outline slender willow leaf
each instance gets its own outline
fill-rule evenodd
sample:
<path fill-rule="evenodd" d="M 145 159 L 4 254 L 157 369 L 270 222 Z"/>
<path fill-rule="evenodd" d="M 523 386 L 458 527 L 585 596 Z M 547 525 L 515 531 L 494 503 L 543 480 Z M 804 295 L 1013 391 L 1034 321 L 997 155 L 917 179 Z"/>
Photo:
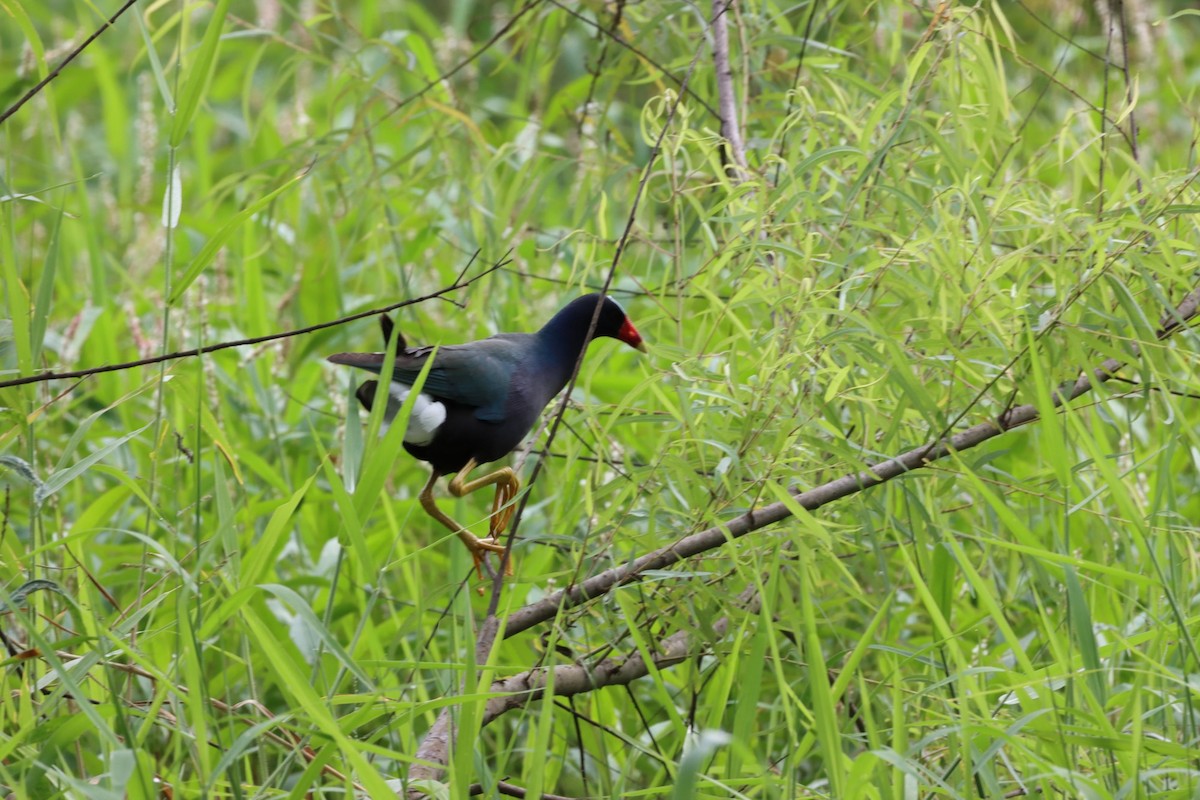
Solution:
<path fill-rule="evenodd" d="M 152 423 L 148 424 L 112 441 L 69 467 L 58 471 L 53 474 L 40 486 L 35 490 L 34 497 L 35 503 L 39 505 L 72 480 L 80 475 L 91 466 L 146 430 Z"/>
<path fill-rule="evenodd" d="M 188 71 L 188 76 L 181 96 L 169 142 L 172 147 L 178 147 L 187 131 L 211 82 L 215 67 L 222 32 L 228 13 L 231 0 L 218 0 L 209 25 L 195 59 Z"/>
<path fill-rule="evenodd" d="M 303 171 L 269 193 L 255 200 L 232 218 L 209 240 L 196 256 L 183 275 L 179 277 L 168 300 L 168 304 L 175 304 L 205 268 L 209 265 L 232 235 L 248 220 L 280 195 L 304 178 L 308 171 Z"/>
<path fill-rule="evenodd" d="M 40 277 L 31 320 L 31 344 L 34 360 L 39 361 L 47 327 L 47 321 L 53 296 L 54 284 L 59 262 L 59 249 L 61 225 L 63 215 L 61 211 L 56 215 L 49 239 L 46 245 L 46 252 Z"/>

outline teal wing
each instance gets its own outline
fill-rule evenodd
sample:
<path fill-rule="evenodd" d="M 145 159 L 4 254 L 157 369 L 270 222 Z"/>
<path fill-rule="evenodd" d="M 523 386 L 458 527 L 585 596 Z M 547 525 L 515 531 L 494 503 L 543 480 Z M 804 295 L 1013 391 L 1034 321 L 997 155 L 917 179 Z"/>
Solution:
<path fill-rule="evenodd" d="M 397 354 L 393 369 L 393 380 L 409 384 L 414 383 L 430 357 L 435 359 L 426 378 L 422 391 L 440 399 L 475 408 L 475 416 L 482 421 L 503 422 L 505 405 L 512 379 L 528 348 L 528 334 L 502 334 L 495 337 L 462 345 L 443 346 L 436 349 L 432 347 L 413 348 Z M 343 353 L 328 357 L 331 362 L 366 369 L 377 374 L 382 371 L 385 353 Z"/>

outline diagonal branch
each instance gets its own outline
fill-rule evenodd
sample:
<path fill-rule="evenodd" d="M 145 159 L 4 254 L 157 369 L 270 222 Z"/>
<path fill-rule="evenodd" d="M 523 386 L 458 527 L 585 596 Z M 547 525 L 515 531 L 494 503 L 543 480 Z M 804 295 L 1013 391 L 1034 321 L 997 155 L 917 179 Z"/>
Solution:
<path fill-rule="evenodd" d="M 750 510 L 726 523 L 698 532 L 623 565 L 595 575 L 580 583 L 557 592 L 513 612 L 506 621 L 504 635 L 510 637 L 554 618 L 561 612 L 608 593 L 616 587 L 637 580 L 645 571 L 663 569 L 792 516 L 795 506 L 811 511 L 929 464 L 954 452 L 973 448 L 1014 428 L 1037 421 L 1039 413 L 1035 405 L 1025 404 L 1010 409 L 999 418 L 983 422 L 941 440 L 920 446 L 900 455 L 806 491 L 794 492 L 788 502 L 781 501 Z M 1054 407 L 1060 407 L 1110 379 L 1124 365 L 1116 359 L 1108 359 L 1090 373 L 1063 387 L 1053 397 Z M 1200 302 L 1200 283 L 1179 305 L 1162 318 L 1155 338 L 1162 340 L 1181 329 L 1196 316 Z"/>
<path fill-rule="evenodd" d="M 31 99 L 60 75 L 65 68 L 100 36 L 103 32 L 116 23 L 120 16 L 137 2 L 137 0 L 125 0 L 122 6 L 85 40 L 71 52 L 42 79 L 33 86 L 20 98 L 0 114 L 0 124 L 5 122 Z"/>
<path fill-rule="evenodd" d="M 607 686 L 627 684 L 650 673 L 651 662 L 655 669 L 668 668 L 693 657 L 698 643 L 692 630 L 681 630 L 663 639 L 649 664 L 641 653 L 610 657 L 592 665 L 584 664 L 561 665 L 551 668 L 536 668 L 492 683 L 489 692 L 503 695 L 491 698 L 486 704 L 482 724 L 486 725 L 502 715 L 543 697 L 548 688 L 554 696 L 573 696 Z M 744 612 L 755 613 L 761 605 L 756 584 L 750 584 L 734 602 Z M 725 615 L 711 625 L 711 634 L 714 641 L 724 636 L 730 623 L 730 617 Z"/>
<path fill-rule="evenodd" d="M 466 287 L 507 264 L 511 261 L 507 257 L 469 279 L 464 279 L 465 269 L 452 284 L 429 294 L 308 326 L 259 336 L 213 344 L 136 360 L 71 371 L 47 371 L 0 382 L 0 388 L 5 388 L 60 379 L 82 378 L 97 374 L 118 371 L 197 356 L 232 348 L 250 345 L 307 334 L 444 296 Z M 472 256 L 472 263 L 478 253 Z"/>
<path fill-rule="evenodd" d="M 548 0 L 554 5 L 581 22 L 594 28 L 600 33 L 616 44 L 632 53 L 641 61 L 655 68 L 661 74 L 677 85 L 681 93 L 686 94 L 708 111 L 713 117 L 720 118 L 719 113 L 706 101 L 704 97 L 688 86 L 687 81 L 678 77 L 666 67 L 632 44 L 619 36 L 612 30 L 606 29 L 597 22 L 585 16 L 578 11 L 558 0 Z"/>
<path fill-rule="evenodd" d="M 941 441 L 917 448 L 858 473 L 845 476 L 808 491 L 794 493 L 792 503 L 776 503 L 745 513 L 724 527 L 710 528 L 642 557 L 621 568 L 612 569 L 516 611 L 508 618 L 504 636 L 513 635 L 555 617 L 558 613 L 636 579 L 647 570 L 659 569 L 716 547 L 793 515 L 791 508 L 797 505 L 809 511 L 927 465 L 954 452 L 973 448 L 1016 427 L 1038 421 L 1039 414 L 1035 406 L 1028 404 L 1012 408 L 998 419 L 982 423 Z M 575 664 L 533 669 L 492 683 L 489 691 L 501 695 L 488 700 L 482 722 L 484 726 L 510 711 L 542 698 L 548 691 L 555 696 L 573 696 L 608 686 L 624 685 L 649 674 L 651 662 L 656 669 L 670 667 L 692 656 L 700 643 L 693 631 L 681 630 L 661 640 L 650 664 L 639 654 L 608 658 L 594 665 Z M 1114 378 L 1123 363 L 1109 358 L 1093 371 L 1062 387 L 1051 400 L 1056 409 Z M 1200 311 L 1200 283 L 1180 304 L 1163 317 L 1155 337 L 1161 341 L 1185 327 Z M 754 583 L 741 592 L 735 604 L 753 613 L 760 601 Z M 731 621 L 727 615 L 711 625 L 716 638 L 723 636 Z"/>

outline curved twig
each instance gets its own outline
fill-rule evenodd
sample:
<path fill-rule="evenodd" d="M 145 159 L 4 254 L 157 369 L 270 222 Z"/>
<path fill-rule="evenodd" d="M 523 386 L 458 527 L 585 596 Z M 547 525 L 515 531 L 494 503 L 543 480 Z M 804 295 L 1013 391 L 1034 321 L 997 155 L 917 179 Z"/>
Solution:
<path fill-rule="evenodd" d="M 127 0 L 124 4 L 83 42 L 75 48 L 52 70 L 41 80 L 34 85 L 20 98 L 0 114 L 0 125 L 5 122 L 31 99 L 61 74 L 64 69 L 88 47 L 106 30 L 114 24 L 122 14 L 135 4 L 138 0 Z"/>

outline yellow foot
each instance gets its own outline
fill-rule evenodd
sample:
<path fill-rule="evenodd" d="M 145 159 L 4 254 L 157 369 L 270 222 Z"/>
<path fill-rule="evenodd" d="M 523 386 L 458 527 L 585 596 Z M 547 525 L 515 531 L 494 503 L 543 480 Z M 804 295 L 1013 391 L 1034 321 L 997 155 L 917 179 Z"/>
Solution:
<path fill-rule="evenodd" d="M 503 555 L 506 549 L 495 535 L 485 538 L 476 537 L 461 529 L 458 535 L 471 552 L 478 576 L 483 580 L 483 564 L 489 552 Z M 507 561 L 505 568 L 505 576 L 510 578 L 513 574 L 513 565 L 511 558 Z"/>
<path fill-rule="evenodd" d="M 516 509 L 514 502 L 520 483 L 506 483 L 497 483 L 489 525 L 490 539 L 498 540 L 507 529 Z"/>
<path fill-rule="evenodd" d="M 483 566 L 489 553 L 504 553 L 506 549 L 500 540 L 516 508 L 511 503 L 521 484 L 510 468 L 504 468 L 474 481 L 467 482 L 466 478 L 476 465 L 472 458 L 449 483 L 449 491 L 458 498 L 485 486 L 493 485 L 497 487 L 489 522 L 489 537 L 481 539 L 468 532 L 464 527 L 438 509 L 433 497 L 433 488 L 440 474 L 435 469 L 419 496 L 420 503 L 427 514 L 437 520 L 456 535 L 470 550 L 477 573 L 483 578 Z M 505 576 L 513 576 L 513 566 L 511 556 L 505 565 Z"/>

